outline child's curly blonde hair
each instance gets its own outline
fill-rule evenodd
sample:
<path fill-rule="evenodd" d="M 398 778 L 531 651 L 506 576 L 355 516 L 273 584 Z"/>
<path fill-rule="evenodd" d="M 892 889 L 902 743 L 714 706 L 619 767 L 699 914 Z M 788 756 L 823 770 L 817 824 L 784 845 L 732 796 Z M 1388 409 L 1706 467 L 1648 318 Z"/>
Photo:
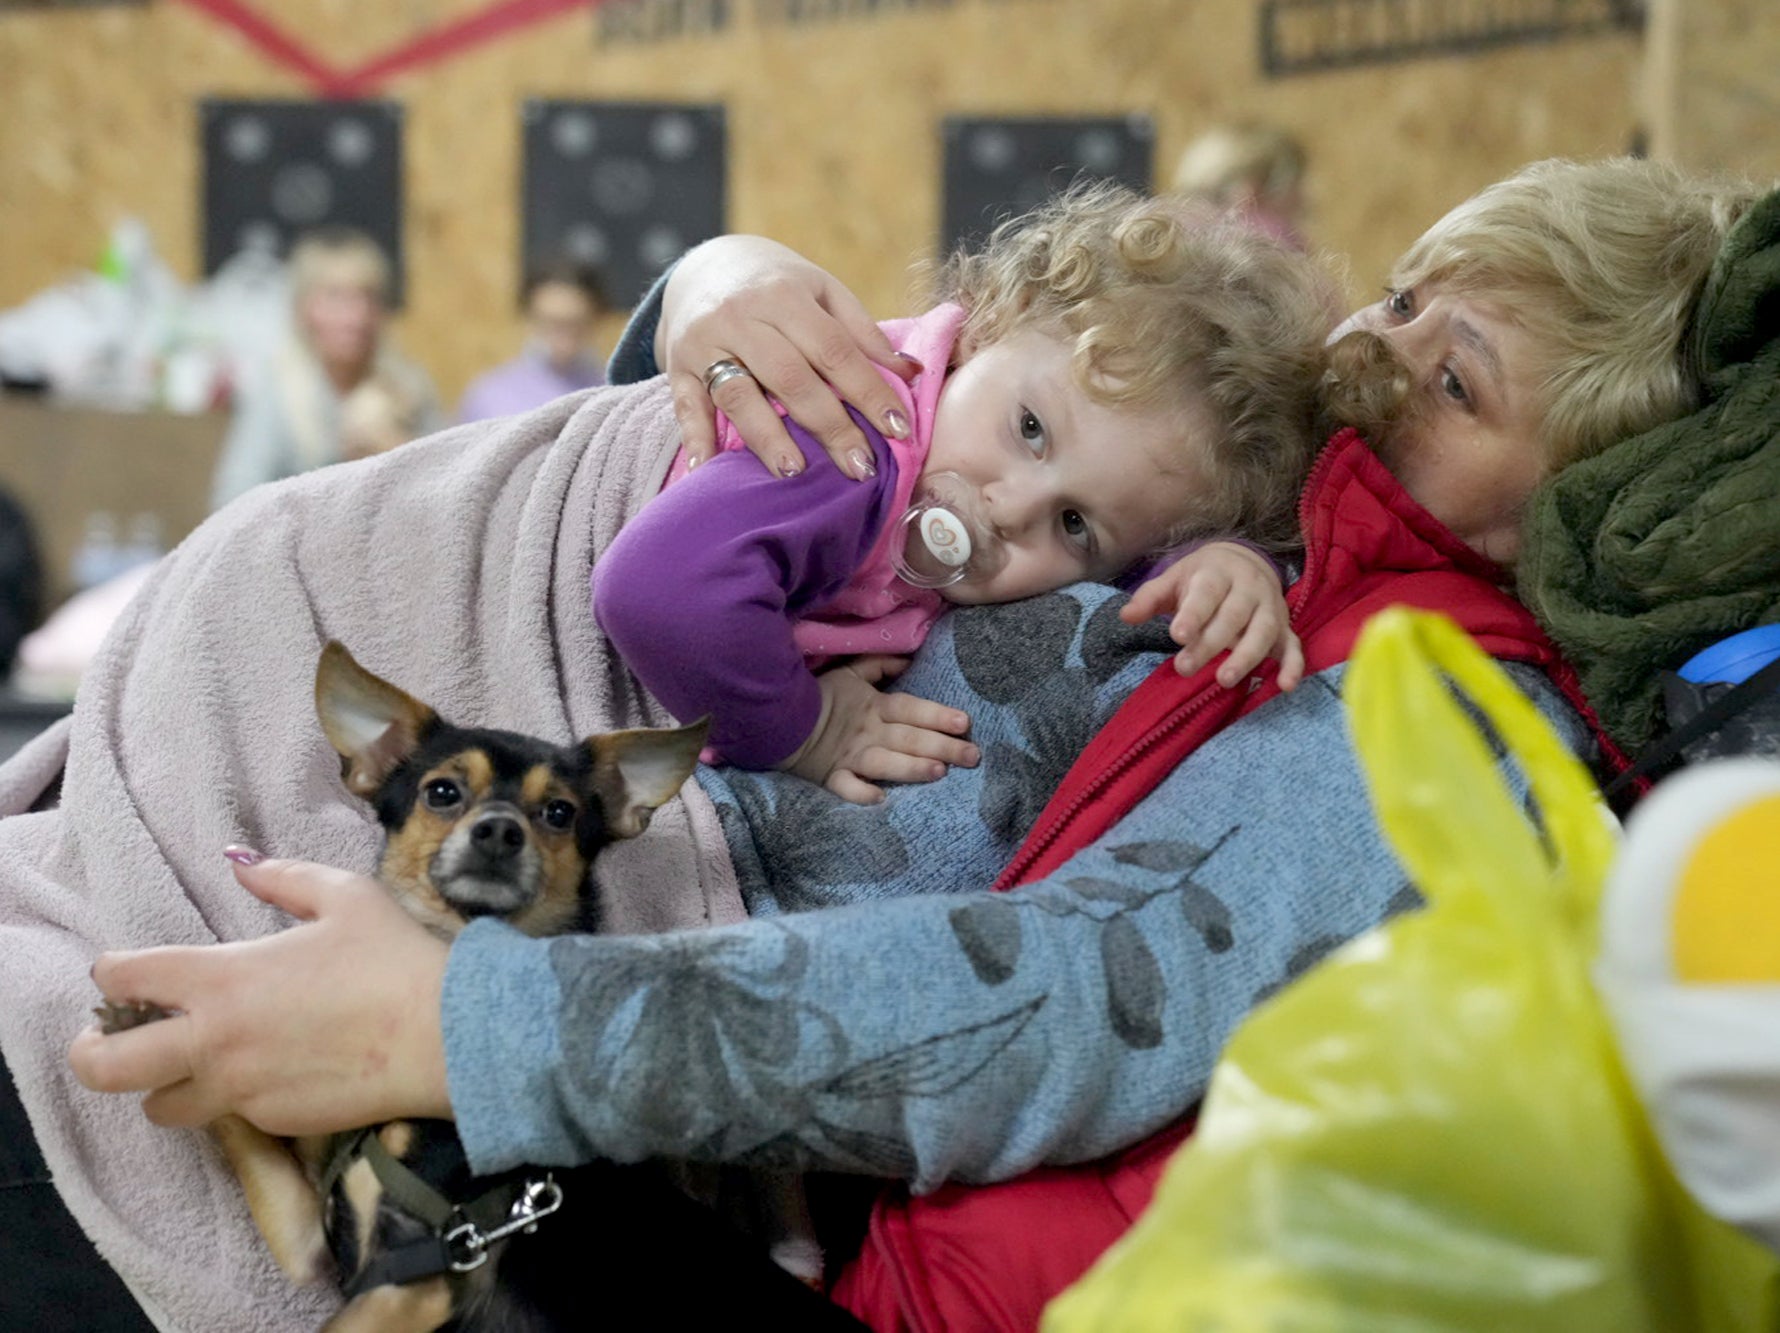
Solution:
<path fill-rule="evenodd" d="M 1297 544 L 1296 499 L 1320 442 L 1315 422 L 1322 345 L 1332 321 L 1332 292 L 1316 264 L 1234 219 L 1183 200 L 1146 197 L 1120 185 L 1081 184 L 996 229 L 981 250 L 955 254 L 940 271 L 937 296 L 959 303 L 967 313 L 958 343 L 958 359 L 1035 325 L 1069 342 L 1076 381 L 1090 397 L 1110 407 L 1162 408 L 1203 403 L 1214 426 L 1210 440 L 1190 439 L 1184 425 L 1180 444 L 1205 460 L 1209 490 L 1181 520 L 1169 542 L 1226 531 L 1278 549 Z"/>

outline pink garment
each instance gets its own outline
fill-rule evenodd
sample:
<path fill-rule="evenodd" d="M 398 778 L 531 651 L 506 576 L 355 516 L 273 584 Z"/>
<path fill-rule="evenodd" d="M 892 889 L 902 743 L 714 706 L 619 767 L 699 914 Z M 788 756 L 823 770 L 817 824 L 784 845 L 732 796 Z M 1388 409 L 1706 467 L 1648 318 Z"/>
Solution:
<path fill-rule="evenodd" d="M 842 592 L 818 611 L 796 620 L 793 639 L 808 659 L 815 660 L 866 653 L 910 654 L 918 649 L 947 603 L 934 591 L 916 588 L 897 577 L 892 561 L 893 545 L 899 538 L 899 524 L 892 518 Z M 910 423 L 910 436 L 903 440 L 885 437 L 898 470 L 892 512 L 897 516 L 907 509 L 930 449 L 937 406 L 964 311 L 956 304 L 943 304 L 921 316 L 885 321 L 880 325 L 894 348 L 915 357 L 926 368 L 909 384 L 887 371 L 879 371 L 897 394 Z M 728 417 L 717 414 L 718 448 L 729 451 L 747 448 Z M 663 488 L 687 475 L 687 457 L 683 448 L 673 462 Z"/>

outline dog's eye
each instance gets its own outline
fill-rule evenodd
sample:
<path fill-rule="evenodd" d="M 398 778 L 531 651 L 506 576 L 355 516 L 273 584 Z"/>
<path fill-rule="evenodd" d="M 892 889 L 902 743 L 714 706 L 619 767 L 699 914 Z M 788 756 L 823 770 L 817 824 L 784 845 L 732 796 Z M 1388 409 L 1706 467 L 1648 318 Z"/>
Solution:
<path fill-rule="evenodd" d="M 576 807 L 571 802 L 559 799 L 551 801 L 543 807 L 542 818 L 550 828 L 560 830 L 569 828 L 573 823 L 576 816 Z"/>
<path fill-rule="evenodd" d="M 440 778 L 429 782 L 425 788 L 425 799 L 429 808 L 437 810 L 447 809 L 458 804 L 462 800 L 461 790 L 458 784 L 452 780 Z"/>

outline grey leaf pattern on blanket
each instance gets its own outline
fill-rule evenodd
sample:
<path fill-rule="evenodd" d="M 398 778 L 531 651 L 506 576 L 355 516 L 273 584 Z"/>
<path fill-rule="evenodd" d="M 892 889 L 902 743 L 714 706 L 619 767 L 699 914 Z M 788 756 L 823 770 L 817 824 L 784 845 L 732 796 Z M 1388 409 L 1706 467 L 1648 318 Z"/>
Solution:
<path fill-rule="evenodd" d="M 946 1094 L 973 1077 L 1019 1035 L 1046 1001 L 1041 996 L 984 1022 L 923 1040 L 852 1066 L 821 1085 L 818 1091 L 850 1098 L 870 1098 L 891 1095 L 937 1096 Z"/>
<path fill-rule="evenodd" d="M 1024 698 L 1035 686 L 1046 681 L 1065 656 L 1074 638 L 1083 608 L 1077 600 L 1062 593 L 1053 593 L 1019 602 L 976 606 L 955 613 L 957 664 L 973 691 L 994 704 L 1011 704 Z"/>
<path fill-rule="evenodd" d="M 713 1126 L 729 1121 L 733 1127 L 725 1137 L 749 1139 L 756 1090 L 768 1100 L 794 1098 L 799 1089 L 788 1071 L 811 1040 L 805 1024 L 810 1021 L 838 1060 L 848 1055 L 840 1027 L 807 1005 L 789 1004 L 808 968 L 807 946 L 794 932 L 780 931 L 776 950 L 765 953 L 725 941 L 704 953 L 673 934 L 657 936 L 616 966 L 600 969 L 555 968 L 559 977 L 578 980 L 563 997 L 562 1028 L 597 1035 L 602 1056 L 586 1078 L 588 1096 L 607 1100 L 629 1118 L 661 1127 L 680 1140 L 677 1153 L 688 1156 L 709 1145 Z M 572 935 L 552 942 L 553 960 L 580 946 Z"/>
<path fill-rule="evenodd" d="M 1008 980 L 1014 973 L 1019 957 L 1021 941 L 1019 914 L 1013 902 L 1003 897 L 977 898 L 951 912 L 949 918 L 952 929 L 979 981 L 990 986 L 996 986 Z"/>
<path fill-rule="evenodd" d="M 1016 976 L 1020 952 L 1020 911 L 1029 909 L 1055 916 L 1086 915 L 1100 924 L 1100 950 L 1109 1021 L 1118 1039 L 1134 1049 L 1151 1049 L 1163 1041 L 1162 1015 L 1167 982 L 1133 918 L 1134 914 L 1171 895 L 1178 895 L 1186 918 L 1211 953 L 1225 953 L 1234 943 L 1231 912 L 1218 896 L 1193 876 L 1241 827 L 1230 827 L 1209 847 L 1186 841 L 1149 841 L 1122 845 L 1109 850 L 1115 862 L 1171 877 L 1150 890 L 1125 882 L 1089 875 L 1070 876 L 1059 885 L 1038 886 L 1015 897 L 978 898 L 951 911 L 951 931 L 980 982 L 994 987 Z"/>
<path fill-rule="evenodd" d="M 1165 625 L 1125 626 L 1116 613 L 1128 599 L 1104 585 L 1077 585 L 1069 590 L 1004 605 L 957 608 L 943 617 L 896 687 L 968 712 L 983 762 L 975 768 L 953 768 L 933 783 L 887 784 L 882 803 L 858 808 L 785 773 L 702 769 L 698 781 L 718 811 L 748 914 L 760 917 L 913 894 L 952 893 L 989 883 L 1013 854 L 1078 756 L 1127 696 L 1168 651 Z"/>
<path fill-rule="evenodd" d="M 1294 953 L 1287 961 L 1284 974 L 1257 991 L 1253 1003 L 1257 1004 L 1278 992 L 1348 940 L 1346 936 L 1321 936 L 1311 940 Z M 1418 910 L 1425 905 L 1425 899 L 1413 883 L 1405 880 L 1385 905 L 1380 921 L 1387 920 L 1402 912 Z"/>
<path fill-rule="evenodd" d="M 1162 1009 L 1167 990 L 1159 965 L 1130 916 L 1119 916 L 1108 922 L 1101 936 L 1102 963 L 1106 981 L 1108 1012 L 1115 1034 L 1132 1049 L 1153 1049 L 1163 1041 Z"/>
<path fill-rule="evenodd" d="M 1282 976 L 1264 986 L 1256 992 L 1253 1003 L 1257 1005 L 1277 993 L 1339 947 L 1347 942 L 1347 936 L 1321 936 L 1311 940 L 1300 948 L 1288 959 Z"/>
<path fill-rule="evenodd" d="M 1090 674 L 1096 683 L 1103 683 L 1123 668 L 1135 653 L 1154 652 L 1172 655 L 1177 647 L 1170 638 L 1166 620 L 1157 617 L 1136 626 L 1127 624 L 1119 618 L 1119 611 L 1129 599 L 1115 596 L 1102 602 L 1091 612 L 1083 634 L 1081 654 Z"/>
<path fill-rule="evenodd" d="M 973 607 L 955 614 L 956 653 L 960 667 L 968 682 L 988 699 L 1013 705 L 1022 743 L 995 740 L 985 747 L 983 788 L 978 813 L 995 836 L 1017 842 L 1031 828 L 1070 767 L 1122 701 L 1103 699 L 1096 690 L 1141 653 L 1171 651 L 1165 624 L 1158 620 L 1134 627 L 1122 623 L 1117 614 L 1128 599 L 1117 595 L 1098 602 L 1081 625 L 1084 608 L 1075 597 L 1052 593 L 1020 604 L 1023 614 L 1016 619 L 999 606 Z M 1067 653 L 1079 627 L 1081 667 L 1066 667 Z"/>
<path fill-rule="evenodd" d="M 1234 942 L 1229 909 L 1216 895 L 1192 879 L 1192 875 L 1215 849 L 1179 841 L 1149 841 L 1124 845 L 1113 849 L 1111 854 L 1117 862 L 1160 872 L 1178 872 L 1182 875 L 1177 886 L 1182 892 L 1183 908 L 1189 922 L 1201 936 L 1207 948 L 1214 953 L 1222 953 L 1231 948 Z"/>
<path fill-rule="evenodd" d="M 755 1166 L 798 1167 L 817 1161 L 847 1161 L 862 1172 L 907 1177 L 916 1168 L 911 1149 L 894 1138 L 848 1122 L 849 1113 L 885 1098 L 942 1097 L 977 1075 L 1018 1038 L 1046 1002 L 1038 995 L 988 1019 L 858 1060 L 831 1015 L 793 998 L 809 964 L 807 946 L 794 930 L 778 927 L 774 957 L 763 961 L 758 950 L 718 947 L 707 955 L 662 935 L 645 955 L 612 969 L 557 968 L 558 977 L 587 979 L 566 995 L 561 1021 L 567 1029 L 598 1035 L 598 1050 L 611 1052 L 588 1081 L 587 1095 L 608 1100 L 626 1116 L 668 1132 L 681 1156 Z M 803 1108 L 800 1138 L 770 1133 L 751 1111 L 762 1103 Z M 554 943 L 551 952 L 578 948 L 573 936 Z"/>
<path fill-rule="evenodd" d="M 1016 843 L 1032 827 L 1066 772 L 1104 722 L 1086 670 L 1060 669 L 1055 660 L 1047 665 L 1048 674 L 1018 701 L 1016 710 L 1025 745 L 992 741 L 983 760 L 985 775 L 978 810 L 984 823 L 996 837 Z"/>
<path fill-rule="evenodd" d="M 728 785 L 735 803 L 716 805 L 743 889 L 759 884 L 772 885 L 781 911 L 811 910 L 832 905 L 830 889 L 836 865 L 847 865 L 849 877 L 867 883 L 888 883 L 903 875 L 910 865 L 910 850 L 887 805 L 863 806 L 852 804 L 819 786 L 774 775 L 735 774 Z M 784 836 L 755 837 L 754 830 L 787 830 Z"/>

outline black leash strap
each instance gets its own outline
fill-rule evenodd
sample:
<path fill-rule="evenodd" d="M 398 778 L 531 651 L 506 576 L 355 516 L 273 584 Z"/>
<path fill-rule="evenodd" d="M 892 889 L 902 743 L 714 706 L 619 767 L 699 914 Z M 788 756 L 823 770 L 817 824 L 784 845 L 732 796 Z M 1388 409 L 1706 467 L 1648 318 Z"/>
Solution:
<path fill-rule="evenodd" d="M 562 1191 L 548 1171 L 541 1178 L 520 1169 L 492 1179 L 481 1193 L 466 1202 L 454 1203 L 389 1152 L 375 1132 L 368 1130 L 347 1137 L 337 1148 L 322 1181 L 329 1191 L 353 1160 L 362 1159 L 370 1165 L 392 1204 L 428 1226 L 427 1234 L 379 1252 L 342 1288 L 349 1299 L 379 1285 L 404 1284 L 440 1274 L 469 1272 L 485 1263 L 495 1243 L 517 1233 L 529 1233 L 561 1206 Z"/>
<path fill-rule="evenodd" d="M 1668 765 L 1688 747 L 1716 731 L 1729 721 L 1780 688 L 1780 657 L 1711 702 L 1697 714 L 1646 748 L 1627 770 L 1611 781 L 1603 792 L 1610 799 L 1640 778 L 1655 773 Z"/>

